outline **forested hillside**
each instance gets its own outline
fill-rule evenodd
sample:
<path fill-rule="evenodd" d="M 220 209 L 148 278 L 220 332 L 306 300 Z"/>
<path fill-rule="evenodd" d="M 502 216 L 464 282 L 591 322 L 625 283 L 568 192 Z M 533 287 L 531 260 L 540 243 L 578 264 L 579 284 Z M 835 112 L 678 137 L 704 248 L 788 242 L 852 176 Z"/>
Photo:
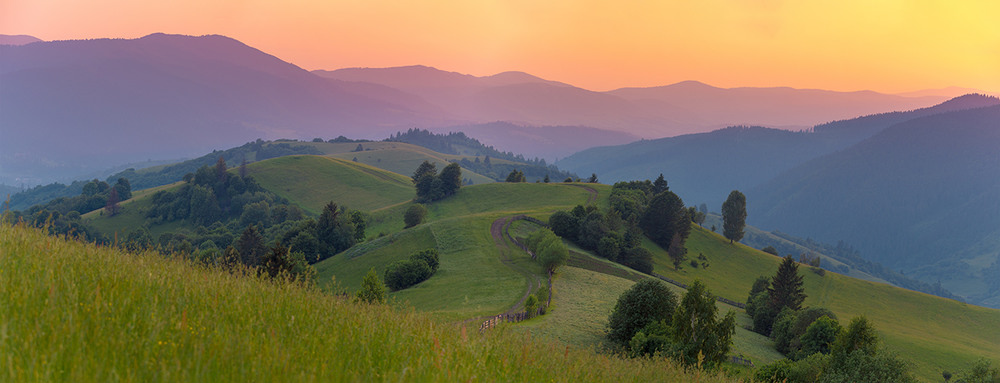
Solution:
<path fill-rule="evenodd" d="M 997 305 L 996 292 L 989 289 L 987 281 L 996 280 L 983 269 L 997 261 L 1000 207 L 1000 159 L 996 156 L 1000 141 L 1000 106 L 928 116 L 898 124 L 849 149 L 810 161 L 749 192 L 752 223 L 765 228 L 775 228 L 827 242 L 845 241 L 855 247 L 866 257 L 925 280 L 940 280 L 945 287 L 979 304 Z"/>

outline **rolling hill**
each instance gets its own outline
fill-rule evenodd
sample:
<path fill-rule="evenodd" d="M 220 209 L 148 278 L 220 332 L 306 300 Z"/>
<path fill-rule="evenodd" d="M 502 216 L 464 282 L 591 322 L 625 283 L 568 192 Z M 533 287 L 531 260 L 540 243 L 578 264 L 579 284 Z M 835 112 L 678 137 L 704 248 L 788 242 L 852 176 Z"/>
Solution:
<path fill-rule="evenodd" d="M 1000 194 L 1000 159 L 996 156 L 1000 143 L 1000 105 L 924 117 L 897 124 L 848 149 L 809 161 L 748 192 L 751 223 L 766 228 L 780 228 L 794 234 L 831 242 L 844 239 L 868 257 L 907 274 L 929 281 L 938 280 L 948 289 L 976 303 L 997 306 L 998 291 L 990 291 L 989 282 L 997 276 L 983 274 L 983 270 L 998 259 L 1000 248 L 996 240 L 1000 234 L 1000 207 L 995 197 Z"/>
<path fill-rule="evenodd" d="M 437 321 L 460 322 L 492 315 L 517 308 L 526 291 L 532 291 L 543 278 L 540 266 L 506 240 L 491 237 L 491 229 L 499 219 L 522 213 L 545 220 L 553 211 L 568 209 L 577 204 L 594 203 L 607 209 L 608 185 L 580 184 L 491 183 L 464 187 L 454 196 L 428 205 L 430 213 L 426 223 L 404 230 L 401 212 L 409 205 L 386 197 L 395 193 L 391 184 L 404 185 L 407 178 L 353 162 L 318 156 L 291 156 L 253 163 L 248 171 L 264 174 L 293 174 L 298 168 L 310 170 L 285 181 L 282 185 L 342 190 L 346 199 L 356 185 L 368 184 L 372 195 L 353 196 L 374 206 L 386 205 L 370 210 L 369 240 L 317 264 L 319 282 L 326 288 L 356 290 L 364 273 L 374 266 L 380 273 L 385 264 L 426 248 L 436 248 L 441 254 L 440 270 L 425 282 L 390 295 L 397 303 L 428 314 Z M 861 313 L 873 321 L 889 348 L 915 364 L 918 376 L 926 382 L 939 375 L 940 369 L 958 369 L 980 357 L 995 358 L 1000 356 L 1000 333 L 995 324 L 1000 322 L 1000 311 L 970 305 L 894 287 L 830 273 L 820 276 L 803 267 L 808 305 L 828 307 L 844 322 Z M 531 332 L 534 340 L 565 342 L 575 348 L 590 348 L 602 341 L 603 324 L 617 297 L 638 275 L 583 252 L 574 250 L 575 262 L 556 275 L 552 310 L 549 314 L 510 328 L 516 332 Z M 721 236 L 696 226 L 687 244 L 689 254 L 704 254 L 711 266 L 674 270 L 665 251 L 648 241 L 643 245 L 654 253 L 655 272 L 685 283 L 698 279 L 705 281 L 716 295 L 742 302 L 756 276 L 773 274 L 780 258 L 740 245 L 731 245 Z M 778 358 L 766 338 L 738 328 L 734 352 L 749 357 L 759 364 Z M 288 193 L 289 202 L 308 205 L 309 193 Z M 131 203 L 142 204 L 152 192 L 137 192 Z M 516 236 L 523 235 L 524 227 L 513 227 Z M 133 225 L 123 213 L 120 223 Z M 749 319 L 741 314 L 740 324 L 746 325 Z M 739 309 L 720 305 L 723 311 Z"/>

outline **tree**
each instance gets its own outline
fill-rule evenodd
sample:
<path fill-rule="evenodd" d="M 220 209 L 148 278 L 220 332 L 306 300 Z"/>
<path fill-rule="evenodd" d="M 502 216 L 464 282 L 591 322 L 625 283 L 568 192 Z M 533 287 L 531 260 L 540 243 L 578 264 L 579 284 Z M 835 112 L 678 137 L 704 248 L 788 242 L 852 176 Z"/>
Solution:
<path fill-rule="evenodd" d="M 725 238 L 729 239 L 731 243 L 740 241 L 744 235 L 745 222 L 747 217 L 746 204 L 746 199 L 743 193 L 733 190 L 722 206 L 723 226 Z"/>
<path fill-rule="evenodd" d="M 590 183 L 598 183 L 598 178 L 596 174 L 597 173 L 592 173 L 587 182 Z"/>
<path fill-rule="evenodd" d="M 423 259 L 410 258 L 396 261 L 388 265 L 385 271 L 385 284 L 394 291 L 402 290 L 421 282 L 429 278 L 433 272 L 430 267 Z"/>
<path fill-rule="evenodd" d="M 385 286 L 379 279 L 374 267 L 372 267 L 363 279 L 360 290 L 356 294 L 356 298 L 360 301 L 367 303 L 385 303 L 386 297 L 386 291 Z"/>
<path fill-rule="evenodd" d="M 540 260 L 544 268 L 550 275 L 560 266 L 564 265 L 568 257 L 568 249 L 559 237 L 555 237 L 542 243 L 537 254 L 538 259 Z"/>
<path fill-rule="evenodd" d="M 659 280 L 651 279 L 645 279 L 638 282 L 620 296 L 608 320 L 607 337 L 613 343 L 623 347 L 627 345 L 639 330 L 654 322 L 670 320 L 677 306 L 677 299 L 673 292 Z"/>
<path fill-rule="evenodd" d="M 367 224 L 368 218 L 367 214 L 361 211 L 356 210 L 351 212 L 351 221 L 355 228 L 355 233 L 354 237 L 356 242 L 364 242 L 366 235 Z"/>
<path fill-rule="evenodd" d="M 437 175 L 436 166 L 428 161 L 424 161 L 417 169 L 414 173 L 412 179 L 416 187 L 416 196 L 415 200 L 418 202 L 428 202 L 443 198 L 442 180 Z"/>
<path fill-rule="evenodd" d="M 778 256 L 778 250 L 776 249 L 772 246 L 768 246 L 761 249 L 761 250 L 766 253 L 772 254 L 773 255 Z"/>
<path fill-rule="evenodd" d="M 119 201 L 124 201 L 130 199 L 132 195 L 130 183 L 125 177 L 120 177 L 112 188 L 118 195 Z"/>
<path fill-rule="evenodd" d="M 874 328 L 866 318 L 862 316 L 852 319 L 846 330 L 841 333 L 831 347 L 829 363 L 819 381 L 828 383 L 853 382 L 916 382 L 909 373 L 907 363 L 879 348 L 879 338 Z"/>
<path fill-rule="evenodd" d="M 297 279 L 306 282 L 312 282 L 316 272 L 305 260 L 303 253 L 299 252 L 292 253 L 290 248 L 283 246 L 279 241 L 268 250 L 262 260 L 262 268 L 265 274 L 272 279 L 281 276 L 292 280 Z"/>
<path fill-rule="evenodd" d="M 428 213 L 428 211 L 424 205 L 420 204 L 412 204 L 404 213 L 404 218 L 405 228 L 413 227 L 422 223 Z"/>
<path fill-rule="evenodd" d="M 544 183 L 550 183 L 551 181 L 551 180 L 548 174 L 546 174 L 543 180 Z"/>
<path fill-rule="evenodd" d="M 842 329 L 840 325 L 836 320 L 825 315 L 815 320 L 807 329 L 800 339 L 801 347 L 799 354 L 800 359 L 815 353 L 829 354 L 832 344 L 837 338 Z"/>
<path fill-rule="evenodd" d="M 513 183 L 526 182 L 526 178 L 523 172 L 514 169 L 509 174 L 504 182 Z"/>
<path fill-rule="evenodd" d="M 538 310 L 538 298 L 534 295 L 529 295 L 525 302 L 525 311 L 528 317 L 534 317 Z"/>
<path fill-rule="evenodd" d="M 239 256 L 238 261 L 244 265 L 253 268 L 257 267 L 261 265 L 261 261 L 268 249 L 265 245 L 263 237 L 255 225 L 249 225 L 244 230 L 238 239 L 233 243 L 233 247 L 237 252 Z"/>
<path fill-rule="evenodd" d="M 688 365 L 697 365 L 700 353 L 709 365 L 715 365 L 725 360 L 732 344 L 732 337 L 735 331 L 735 313 L 731 311 L 720 321 L 717 317 L 717 309 L 715 296 L 710 292 L 700 280 L 695 280 L 688 290 L 673 315 L 671 329 L 671 339 L 675 346 L 678 359 Z"/>
<path fill-rule="evenodd" d="M 549 221 L 549 225 L 554 233 L 559 236 L 574 241 L 577 239 L 577 235 L 579 231 L 579 218 L 572 214 L 565 211 L 557 211 L 550 216 Z"/>
<path fill-rule="evenodd" d="M 768 290 L 770 308 L 776 312 L 786 307 L 792 310 L 799 310 L 806 296 L 803 285 L 803 277 L 797 274 L 798 267 L 796 262 L 790 256 L 786 256 L 781 264 L 776 274 L 771 280 L 771 284 Z"/>
<path fill-rule="evenodd" d="M 439 177 L 441 181 L 441 188 L 443 196 L 445 197 L 453 195 L 457 192 L 462 185 L 462 178 L 460 165 L 453 162 L 446 166 L 441 172 Z"/>
<path fill-rule="evenodd" d="M 104 208 L 107 213 L 111 216 L 117 215 L 120 211 L 119 199 L 117 189 L 112 188 L 109 193 L 106 204 Z"/>
<path fill-rule="evenodd" d="M 675 268 L 675 270 L 679 270 L 680 266 L 686 259 L 687 250 L 682 243 L 684 242 L 680 232 L 675 232 L 668 248 L 668 254 L 671 259 L 671 261 Z"/>
<path fill-rule="evenodd" d="M 320 246 L 320 252 L 324 259 L 349 248 L 355 244 L 356 229 L 347 214 L 343 214 L 345 209 L 338 207 L 336 203 L 330 201 L 324 208 L 316 224 L 316 237 Z"/>
<path fill-rule="evenodd" d="M 682 232 L 681 240 L 686 240 L 686 233 L 690 233 L 690 223 L 682 200 L 674 192 L 666 191 L 653 197 L 639 221 L 639 225 L 650 239 L 665 249 L 669 249 L 675 233 Z M 678 245 L 683 246 L 683 242 Z"/>
<path fill-rule="evenodd" d="M 224 182 L 227 175 L 227 165 L 225 160 L 221 155 L 217 161 L 214 169 L 216 178 L 219 183 Z"/>
<path fill-rule="evenodd" d="M 1000 382 L 1000 369 L 992 368 L 990 361 L 984 358 L 981 358 L 973 364 L 969 370 L 960 374 L 958 381 L 969 383 L 993 383 Z M 949 372 L 945 372 L 942 374 L 946 381 L 952 376 Z"/>
<path fill-rule="evenodd" d="M 653 183 L 652 195 L 656 195 L 669 190 L 668 183 L 665 179 L 662 173 L 660 173 L 657 179 Z"/>

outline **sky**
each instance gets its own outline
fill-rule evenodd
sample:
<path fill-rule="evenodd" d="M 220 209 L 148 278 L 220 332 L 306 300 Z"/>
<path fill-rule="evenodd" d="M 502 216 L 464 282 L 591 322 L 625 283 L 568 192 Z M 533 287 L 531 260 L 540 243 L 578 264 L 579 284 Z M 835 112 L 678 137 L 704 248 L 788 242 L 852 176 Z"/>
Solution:
<path fill-rule="evenodd" d="M 644 1 L 552 0 L 394 0 L 180 0 L 162 1 L 110 0 L 0 0 L 0 34 L 27 34 L 46 40 L 59 40 L 112 37 L 135 38 L 157 32 L 193 35 L 223 34 L 309 70 L 420 65 L 481 76 L 514 70 L 599 91 L 629 86 L 660 86 L 691 79 L 722 87 L 757 86 L 784 86 L 848 91 L 869 90 L 891 93 L 957 86 L 1000 93 L 1000 1 L 875 0 L 803 1 L 755 0 Z"/>

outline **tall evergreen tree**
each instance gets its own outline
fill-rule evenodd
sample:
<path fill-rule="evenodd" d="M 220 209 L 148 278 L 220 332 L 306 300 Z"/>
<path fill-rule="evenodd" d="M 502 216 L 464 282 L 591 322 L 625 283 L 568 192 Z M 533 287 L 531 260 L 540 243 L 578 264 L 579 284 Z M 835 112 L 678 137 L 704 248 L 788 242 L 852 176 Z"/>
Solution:
<path fill-rule="evenodd" d="M 798 268 L 797 264 L 791 256 L 785 256 L 776 274 L 771 281 L 771 285 L 767 288 L 769 299 L 769 307 L 775 312 L 779 312 L 781 309 L 786 307 L 792 310 L 799 310 L 806 296 L 803 285 L 803 277 L 797 273 Z"/>
<path fill-rule="evenodd" d="M 657 179 L 653 183 L 653 194 L 655 195 L 669 190 L 668 183 L 665 179 L 662 173 L 660 173 Z"/>
<path fill-rule="evenodd" d="M 240 237 L 234 242 L 233 247 L 239 255 L 239 262 L 249 267 L 259 267 L 263 258 L 268 250 L 265 245 L 263 237 L 255 225 L 249 225 L 242 233 Z"/>
<path fill-rule="evenodd" d="M 746 204 L 746 199 L 745 195 L 737 190 L 733 190 L 723 205 L 722 209 L 724 236 L 732 242 L 738 242 L 743 238 L 746 219 L 747 215 Z"/>

